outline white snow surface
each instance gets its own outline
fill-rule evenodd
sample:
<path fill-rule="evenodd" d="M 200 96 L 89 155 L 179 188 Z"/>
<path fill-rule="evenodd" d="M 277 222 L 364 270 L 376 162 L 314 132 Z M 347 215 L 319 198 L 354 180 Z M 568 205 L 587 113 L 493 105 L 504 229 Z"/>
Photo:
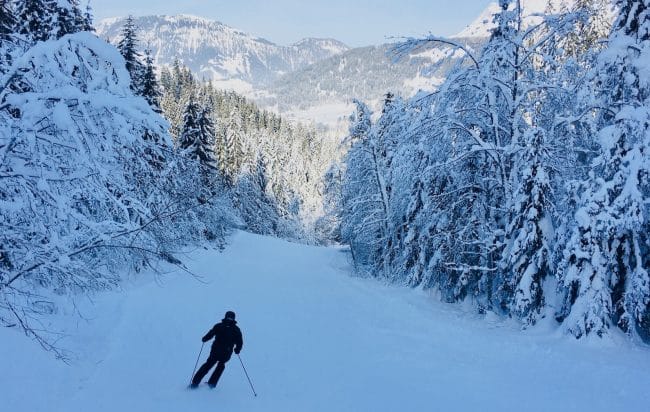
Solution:
<path fill-rule="evenodd" d="M 490 316 L 483 319 L 461 306 L 438 303 L 424 292 L 383 285 L 373 280 L 350 277 L 347 252 L 341 248 L 318 248 L 237 232 L 224 252 L 202 249 L 190 252 L 185 259 L 191 270 L 203 277 L 199 280 L 184 273 L 129 276 L 121 292 L 103 293 L 90 302 L 77 302 L 87 320 L 61 315 L 51 321 L 60 326 L 66 323 L 69 337 L 62 342 L 77 353 L 71 366 L 63 365 L 11 328 L 0 329 L 2 408 L 6 411 L 246 411 L 624 411 L 645 411 L 650 403 L 650 350 L 624 341 L 575 341 L 544 326 L 521 332 L 515 324 Z M 237 357 L 232 357 L 216 390 L 203 387 L 195 391 L 186 389 L 205 332 L 229 310 L 235 310 L 245 338 L 242 356 L 259 396 L 253 397 Z M 206 345 L 201 356 L 204 361 L 210 348 Z"/>
<path fill-rule="evenodd" d="M 473 22 L 460 32 L 451 38 L 483 38 L 490 37 L 492 31 L 496 26 L 493 21 L 493 16 L 501 10 L 498 2 L 491 2 L 478 17 Z M 538 15 L 542 14 L 546 11 L 549 4 L 549 0 L 521 0 L 521 6 L 523 10 L 524 21 L 524 25 L 529 26 L 540 22 Z M 575 4 L 575 0 L 550 0 L 550 4 L 556 8 L 565 7 L 569 9 Z M 513 9 L 515 6 L 515 1 L 510 5 Z"/>

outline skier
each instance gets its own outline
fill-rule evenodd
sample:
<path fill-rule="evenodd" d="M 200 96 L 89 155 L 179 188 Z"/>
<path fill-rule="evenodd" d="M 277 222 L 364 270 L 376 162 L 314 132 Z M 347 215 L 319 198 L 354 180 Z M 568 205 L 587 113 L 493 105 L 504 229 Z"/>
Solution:
<path fill-rule="evenodd" d="M 214 326 L 202 339 L 204 343 L 214 338 L 210 354 L 207 360 L 198 370 L 193 378 L 190 388 L 197 388 L 203 378 L 215 364 L 218 364 L 208 381 L 208 385 L 212 388 L 216 386 L 219 379 L 225 368 L 225 365 L 231 357 L 234 348 L 235 354 L 239 354 L 243 345 L 243 341 L 241 332 L 235 321 L 235 313 L 231 311 L 227 311 L 222 321 Z"/>

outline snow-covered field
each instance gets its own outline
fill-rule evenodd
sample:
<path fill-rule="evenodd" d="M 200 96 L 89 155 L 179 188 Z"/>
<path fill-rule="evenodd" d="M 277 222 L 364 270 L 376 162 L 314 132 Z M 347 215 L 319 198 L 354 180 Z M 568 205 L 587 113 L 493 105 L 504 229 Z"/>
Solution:
<path fill-rule="evenodd" d="M 253 411 L 647 411 L 650 404 L 650 350 L 624 342 L 576 341 L 541 328 L 521 333 L 512 322 L 480 319 L 459 306 L 437 303 L 423 292 L 386 286 L 371 280 L 350 278 L 346 252 L 342 249 L 309 247 L 237 232 L 225 252 L 202 250 L 192 252 L 186 263 L 202 280 L 180 273 L 128 282 L 123 291 L 98 295 L 93 303 L 79 303 L 87 321 L 67 317 L 70 337 L 63 342 L 77 354 L 70 367 L 57 361 L 13 330 L 3 328 L 0 333 L 3 372 L 0 376 L 1 410 L 11 411 Z M 217 389 L 186 390 L 203 335 L 229 309 L 235 310 L 244 335 L 243 358 L 259 396 L 254 398 L 236 356 L 229 363 Z"/>

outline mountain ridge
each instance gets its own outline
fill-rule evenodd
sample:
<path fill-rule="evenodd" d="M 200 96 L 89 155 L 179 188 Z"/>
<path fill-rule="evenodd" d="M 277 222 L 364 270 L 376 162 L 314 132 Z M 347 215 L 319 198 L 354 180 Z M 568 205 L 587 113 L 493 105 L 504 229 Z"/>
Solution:
<path fill-rule="evenodd" d="M 139 31 L 141 45 L 151 50 L 157 66 L 170 66 L 176 58 L 201 77 L 218 82 L 242 82 L 250 87 L 258 87 L 271 82 L 283 74 L 293 71 L 350 49 L 346 44 L 334 39 L 307 38 L 288 46 L 279 45 L 266 39 L 254 36 L 215 20 L 184 14 L 171 16 L 167 15 L 158 15 L 134 17 L 134 22 Z M 114 17 L 101 20 L 97 26 L 97 34 L 115 43 L 121 38 L 121 30 L 127 17 Z"/>
<path fill-rule="evenodd" d="M 344 119 L 352 108 L 351 103 L 353 98 L 363 99 L 378 109 L 384 93 L 391 92 L 408 98 L 421 90 L 428 92 L 435 90 L 453 66 L 464 56 L 463 52 L 448 45 L 429 44 L 398 59 L 389 57 L 394 44 L 388 43 L 352 48 L 335 39 L 307 37 L 292 44 L 283 46 L 231 27 L 219 21 L 186 14 L 170 16 L 164 15 L 137 17 L 135 22 L 141 29 L 142 44 L 151 44 L 157 66 L 170 66 L 176 58 L 200 77 L 212 81 L 215 87 L 233 90 L 250 98 L 266 108 L 295 119 L 333 125 Z M 493 16 L 499 9 L 497 2 L 492 2 L 465 28 L 449 38 L 477 52 L 489 38 L 494 27 Z M 534 24 L 540 19 L 539 14 L 547 11 L 547 0 L 526 0 L 522 2 L 526 25 Z M 115 41 L 125 17 L 103 19 L 98 26 L 98 33 Z M 572 7 L 576 0 L 551 0 L 550 4 L 555 9 Z"/>

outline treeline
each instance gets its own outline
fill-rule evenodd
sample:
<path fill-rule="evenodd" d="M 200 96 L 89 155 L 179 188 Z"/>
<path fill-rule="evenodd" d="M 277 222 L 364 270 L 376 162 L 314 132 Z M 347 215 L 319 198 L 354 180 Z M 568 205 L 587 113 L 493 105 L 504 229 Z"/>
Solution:
<path fill-rule="evenodd" d="M 520 1 L 501 0 L 501 11 L 493 17 L 496 27 L 479 55 L 461 46 L 466 58 L 453 70 L 444 84 L 434 94 L 421 94 L 407 101 L 388 95 L 379 119 L 373 122 L 368 108 L 358 101 L 348 140 L 349 150 L 343 168 L 330 174 L 328 197 L 337 204 L 342 239 L 350 245 L 357 269 L 398 283 L 431 289 L 446 302 L 472 301 L 482 314 L 488 311 L 519 319 L 527 326 L 543 321 L 554 323 L 575 336 L 604 335 L 616 327 L 633 337 L 650 340 L 650 173 L 649 96 L 650 0 L 617 0 L 618 19 L 611 27 L 608 1 L 577 1 L 571 10 L 550 11 L 540 23 L 523 24 Z M 397 50 L 405 53 L 440 39 L 430 38 L 405 42 Z"/>
<path fill-rule="evenodd" d="M 286 121 L 280 116 L 259 108 L 237 93 L 215 89 L 210 83 L 197 80 L 189 69 L 177 62 L 170 67 L 162 69 L 160 81 L 162 93 L 161 102 L 162 111 L 171 124 L 170 130 L 177 146 L 186 151 L 192 151 L 213 174 L 233 190 L 233 198 L 248 228 L 258 233 L 275 235 L 312 242 L 319 241 L 323 236 L 315 224 L 322 213 L 322 180 L 327 168 L 339 155 L 338 142 L 319 133 L 312 127 Z"/>
<path fill-rule="evenodd" d="M 157 80 L 150 51 L 141 52 L 138 37 L 138 29 L 134 24 L 133 18 L 129 17 L 116 44 L 124 58 L 132 80 L 131 89 L 146 99 L 154 110 L 161 113 L 170 123 L 170 131 L 175 146 L 189 157 L 198 161 L 203 169 L 204 181 L 214 185 L 220 185 L 230 192 L 236 208 L 243 219 L 245 227 L 253 232 L 312 242 L 321 241 L 324 235 L 318 223 L 323 214 L 322 177 L 331 163 L 340 157 L 336 140 L 322 135 L 312 127 L 289 122 L 277 115 L 261 109 L 237 93 L 215 89 L 209 82 L 201 81 L 186 67 L 177 61 L 170 67 L 163 67 Z"/>

